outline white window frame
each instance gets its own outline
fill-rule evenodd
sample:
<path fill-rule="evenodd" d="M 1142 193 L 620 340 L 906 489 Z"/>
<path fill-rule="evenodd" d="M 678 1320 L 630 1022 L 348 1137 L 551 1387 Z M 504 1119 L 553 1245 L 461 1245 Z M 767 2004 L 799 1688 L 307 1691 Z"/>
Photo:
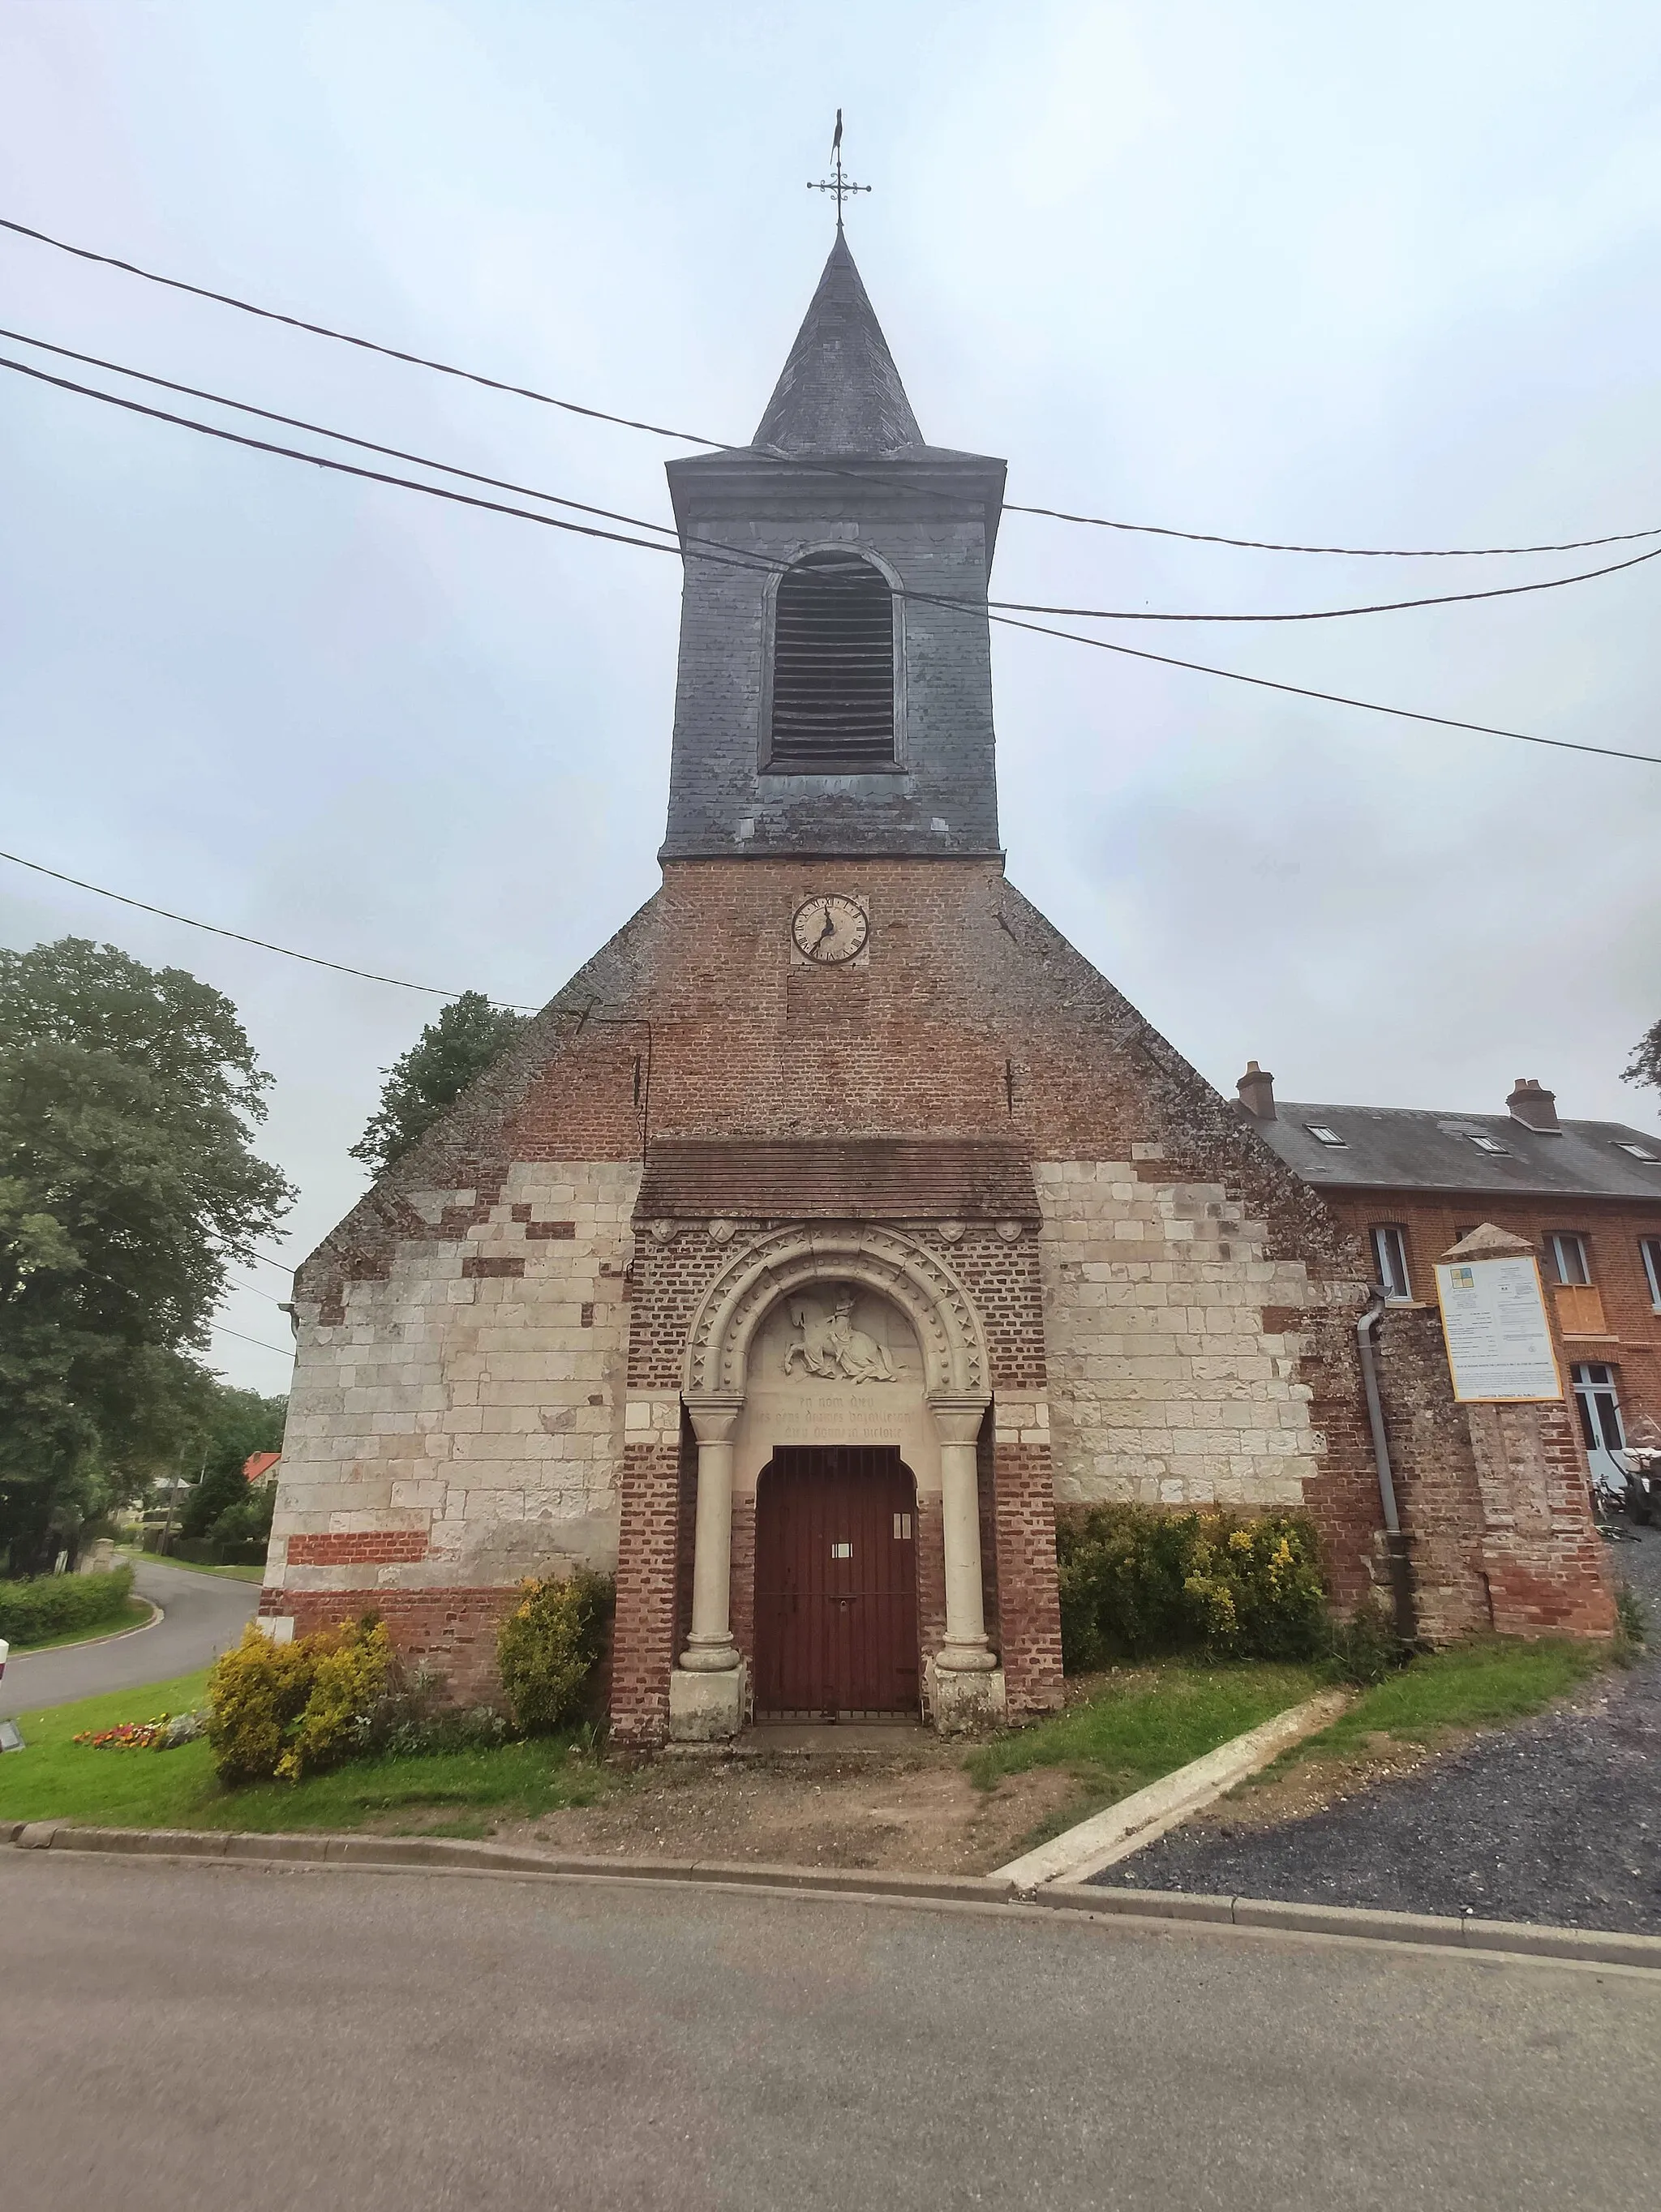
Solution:
<path fill-rule="evenodd" d="M 1576 1363 L 1571 1368 L 1571 1379 L 1588 1452 L 1625 1450 L 1624 1420 L 1620 1402 L 1618 1378 L 1615 1370 L 1608 1363 Z M 1611 1444 L 1609 1431 L 1612 1425 L 1616 1440 Z"/>
<path fill-rule="evenodd" d="M 1317 1142 L 1327 1148 L 1345 1148 L 1348 1141 L 1326 1124 L 1306 1124 L 1305 1128 Z"/>
<path fill-rule="evenodd" d="M 1561 1287 L 1591 1286 L 1595 1279 L 1591 1272 L 1588 1241 L 1584 1232 L 1547 1232 L 1545 1242 L 1551 1263 L 1554 1281 Z M 1566 1247 L 1570 1249 L 1579 1269 L 1579 1273 L 1565 1273 L 1562 1255 Z"/>
<path fill-rule="evenodd" d="M 1640 1237 L 1640 1248 L 1653 1309 L 1661 1312 L 1661 1236 Z"/>
<path fill-rule="evenodd" d="M 1409 1267 L 1406 1229 L 1400 1224 L 1375 1224 L 1370 1228 L 1369 1236 L 1376 1281 L 1384 1288 L 1389 1304 L 1409 1304 L 1414 1302 Z"/>

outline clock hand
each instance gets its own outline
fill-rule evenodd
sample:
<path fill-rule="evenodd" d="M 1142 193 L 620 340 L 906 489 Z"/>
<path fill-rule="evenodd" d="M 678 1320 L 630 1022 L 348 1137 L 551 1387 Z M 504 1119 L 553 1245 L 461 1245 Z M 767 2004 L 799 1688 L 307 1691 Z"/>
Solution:
<path fill-rule="evenodd" d="M 823 944 L 827 938 L 833 937 L 836 933 L 836 923 L 834 916 L 828 908 L 824 915 L 823 926 L 817 943 Z"/>

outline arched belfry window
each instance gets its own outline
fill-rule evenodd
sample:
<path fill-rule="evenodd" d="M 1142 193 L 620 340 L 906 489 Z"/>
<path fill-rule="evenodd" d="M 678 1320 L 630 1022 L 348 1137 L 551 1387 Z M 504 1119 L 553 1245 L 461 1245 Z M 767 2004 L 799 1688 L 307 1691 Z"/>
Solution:
<path fill-rule="evenodd" d="M 769 767 L 842 774 L 894 763 L 895 613 L 889 582 L 875 564 L 856 554 L 837 550 L 810 553 L 787 570 L 778 586 L 775 611 Z"/>

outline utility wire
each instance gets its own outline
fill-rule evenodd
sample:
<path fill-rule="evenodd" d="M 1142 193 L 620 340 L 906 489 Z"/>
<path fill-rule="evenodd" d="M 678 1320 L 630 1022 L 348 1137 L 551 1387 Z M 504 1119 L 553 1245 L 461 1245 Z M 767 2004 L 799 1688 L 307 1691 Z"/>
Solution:
<path fill-rule="evenodd" d="M 490 476 L 261 407 L 40 339 L 28 334 L 0 327 L 0 338 L 18 342 L 49 353 L 258 417 L 495 488 L 544 501 L 588 514 L 678 538 L 674 526 L 660 524 Z"/>
<path fill-rule="evenodd" d="M 245 299 L 156 272 L 125 259 L 71 243 L 1 216 L 0 228 L 86 261 L 113 268 L 152 283 L 361 349 L 591 419 L 715 451 L 748 453 L 762 462 L 786 458 L 594 408 L 263 307 Z M 1515 545 L 1414 549 L 1303 544 L 1203 532 L 1082 514 L 1048 506 L 1005 501 L 1005 511 L 1098 528 L 1251 550 L 1370 558 L 1466 558 L 1585 550 L 1661 535 L 1661 526 L 1576 540 Z M 828 466 L 805 458 L 792 458 L 789 465 Z"/>
<path fill-rule="evenodd" d="M 792 564 L 720 541 L 682 540 L 666 526 L 608 510 L 585 508 L 640 529 L 662 532 L 666 542 L 649 540 L 524 510 L 253 438 L 63 378 L 2 356 L 0 367 L 64 390 L 203 434 L 322 468 L 538 522 L 569 532 L 730 566 L 762 567 L 779 573 Z M 1504 586 L 1340 608 L 1285 612 L 1220 613 L 1094 608 L 989 599 L 984 605 L 1002 612 L 1090 619 L 1154 623 L 1279 623 L 1346 618 L 1539 592 L 1593 580 L 1661 557 L 1660 548 L 1576 575 Z M 198 387 L 184 386 L 90 356 L 74 354 L 71 357 L 260 417 L 526 495 L 573 507 L 580 503 L 356 437 L 303 419 L 283 416 Z M 937 605 L 980 605 L 904 590 L 903 596 Z M 3 332 L 28 344 L 44 343 L 23 334 Z M 47 345 L 54 354 L 70 350 Z"/>
<path fill-rule="evenodd" d="M 255 1339 L 214 1320 L 209 1324 L 212 1333 L 228 1334 L 241 1341 L 255 1346 L 290 1359 L 294 1359 L 295 1348 L 293 1343 L 285 1347 L 272 1346 L 262 1340 Z"/>
<path fill-rule="evenodd" d="M 1425 724 L 1491 735 L 1536 745 L 1661 766 L 1661 757 L 1568 740 L 1558 740 L 1497 726 L 1387 705 L 1192 661 L 1113 641 L 995 614 L 989 620 L 1007 626 L 1168 666 L 1202 672 L 1244 684 Z"/>
<path fill-rule="evenodd" d="M 387 985 L 452 1000 L 462 994 L 411 982 L 301 951 L 178 914 L 76 878 L 10 852 L 0 851 L 0 859 L 124 905 L 202 931 L 269 951 L 305 963 Z M 508 1002 L 490 1001 L 513 1011 L 531 1013 L 540 1010 Z"/>
<path fill-rule="evenodd" d="M 1439 726 L 1459 728 L 1555 749 L 1661 765 L 1661 757 L 1575 741 L 1552 739 L 1494 726 L 1488 726 L 1354 698 L 1275 679 L 1263 678 L 1136 648 L 1025 620 L 1013 612 L 989 611 L 989 620 L 1003 625 L 1173 666 L 1177 666 L 1262 688 Z M 14 368 L 38 380 L 186 428 L 198 430 L 227 441 L 307 462 L 312 465 L 425 493 L 429 495 L 593 536 L 615 540 L 618 533 L 595 531 L 544 515 L 403 478 L 398 478 L 318 455 L 308 454 L 198 422 L 54 377 L 0 356 L 0 368 Z M 345 972 L 438 995 L 454 997 L 457 994 L 440 991 L 435 987 L 412 985 L 307 955 L 289 953 L 288 949 L 204 924 L 125 898 L 122 902 L 223 935 Z M 977 604 L 945 596 L 910 592 L 903 595 L 918 602 L 962 613 L 978 612 Z M 690 555 L 723 561 L 739 550 L 689 544 L 684 550 Z M 620 541 L 645 546 L 647 550 L 673 551 L 675 548 L 645 540 L 624 539 Z M 49 875 L 58 875 L 56 872 L 0 851 L 0 859 L 10 859 Z M 61 876 L 58 878 L 105 896 L 121 897 L 71 878 Z M 789 564 L 755 556 L 764 565 L 778 570 Z M 515 1006 L 511 1010 L 529 1012 L 536 1010 Z M 995 608 L 1004 603 L 992 603 Z"/>

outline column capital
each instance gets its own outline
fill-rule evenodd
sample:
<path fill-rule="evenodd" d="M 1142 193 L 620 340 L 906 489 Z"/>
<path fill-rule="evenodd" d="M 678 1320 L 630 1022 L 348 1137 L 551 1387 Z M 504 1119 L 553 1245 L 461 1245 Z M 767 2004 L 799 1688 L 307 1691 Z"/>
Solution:
<path fill-rule="evenodd" d="M 928 1395 L 927 1402 L 934 1419 L 938 1438 L 941 1444 L 975 1444 L 986 1412 L 992 1401 L 989 1394 L 934 1392 Z"/>
<path fill-rule="evenodd" d="M 744 1393 L 701 1393 L 684 1392 L 682 1399 L 691 1421 L 699 1444 L 729 1443 L 745 1402 Z"/>

